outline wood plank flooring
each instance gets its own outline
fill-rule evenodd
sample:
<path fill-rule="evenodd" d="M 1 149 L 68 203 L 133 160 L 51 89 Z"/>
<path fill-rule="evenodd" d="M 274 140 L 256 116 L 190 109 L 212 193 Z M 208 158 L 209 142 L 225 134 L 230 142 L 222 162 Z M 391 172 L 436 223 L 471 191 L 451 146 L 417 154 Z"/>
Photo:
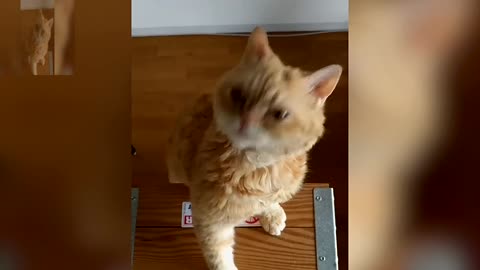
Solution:
<path fill-rule="evenodd" d="M 289 270 L 316 270 L 315 241 L 314 228 L 286 228 L 280 237 L 268 236 L 262 228 L 236 228 L 235 261 L 239 269 L 264 270 L 268 269 Z M 193 229 L 151 228 L 137 228 L 134 270 L 157 270 L 161 269 L 184 270 L 208 270 L 203 259 L 200 249 L 196 241 Z"/>
<path fill-rule="evenodd" d="M 182 201 L 188 201 L 188 191 L 180 184 L 173 184 L 169 187 L 140 189 L 135 244 L 134 269 L 138 270 L 163 269 L 207 269 L 195 237 L 193 229 L 180 227 Z M 319 187 L 328 187 L 328 184 L 307 183 L 295 198 L 283 205 L 287 215 L 287 226 L 281 236 L 275 237 L 268 234 L 261 228 L 236 228 L 235 260 L 239 269 L 251 269 L 255 270 L 266 269 L 315 269 L 316 262 L 315 245 L 313 199 L 313 189 Z"/>

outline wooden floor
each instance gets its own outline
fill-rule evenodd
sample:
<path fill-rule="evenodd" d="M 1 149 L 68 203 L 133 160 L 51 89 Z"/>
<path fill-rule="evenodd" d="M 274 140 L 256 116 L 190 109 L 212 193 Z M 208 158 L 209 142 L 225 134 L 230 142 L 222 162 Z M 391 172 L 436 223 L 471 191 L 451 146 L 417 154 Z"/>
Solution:
<path fill-rule="evenodd" d="M 134 159 L 134 177 L 133 186 L 140 188 L 140 196 L 137 228 L 136 255 L 136 269 L 152 269 L 156 265 L 155 258 L 172 254 L 185 260 L 187 255 L 198 256 L 198 251 L 193 251 L 191 247 L 172 246 L 171 253 L 159 254 L 167 250 L 168 244 L 162 242 L 172 240 L 171 226 L 158 222 L 165 219 L 168 212 L 162 212 L 160 203 L 147 203 L 146 200 L 154 200 L 152 192 L 164 190 L 164 196 L 178 192 L 168 184 L 164 156 L 165 147 L 168 134 L 174 125 L 176 116 L 182 108 L 185 101 L 193 98 L 200 93 L 210 91 L 220 75 L 238 62 L 247 41 L 245 37 L 193 36 L 172 37 L 133 38 L 132 77 L 132 129 L 133 143 L 137 150 L 137 155 Z M 269 38 L 272 48 L 286 64 L 300 67 L 307 70 L 315 70 L 330 64 L 341 64 L 344 68 L 344 73 L 336 90 L 327 102 L 326 114 L 327 118 L 325 135 L 310 153 L 309 174 L 306 181 L 312 183 L 327 183 L 334 188 L 340 269 L 347 269 L 347 234 L 348 228 L 347 216 L 348 138 L 348 33 L 337 33 L 310 36 L 283 38 L 285 37 Z M 301 242 L 294 239 L 303 235 L 302 239 L 313 239 L 313 230 L 300 227 L 291 231 L 292 242 Z M 292 245 L 290 251 L 278 250 L 278 255 L 296 254 L 292 259 L 303 257 L 300 253 L 313 252 L 301 246 Z M 172 217 L 179 227 L 180 215 L 172 213 Z M 193 236 L 189 231 L 182 231 L 189 242 Z M 249 244 L 240 244 L 239 248 L 249 248 Z M 180 211 L 177 204 L 171 211 Z M 306 267 L 288 269 L 314 269 Z M 270 240 L 273 245 L 279 244 L 274 240 Z M 248 261 L 245 256 L 237 259 Z M 180 267 L 167 269 L 189 269 Z M 179 255 L 185 251 L 185 258 Z M 252 250 L 260 251 L 251 245 Z M 259 228 L 258 235 L 263 235 Z M 290 237 L 288 230 L 285 237 Z"/>
<path fill-rule="evenodd" d="M 135 243 L 134 269 L 139 270 L 169 269 L 173 270 L 182 269 L 207 270 L 192 228 L 180 228 L 182 201 L 188 201 L 188 190 L 182 185 L 175 184 L 168 188 L 140 188 L 139 195 L 140 201 L 138 210 L 136 238 Z M 280 237 L 271 236 L 264 232 L 263 228 L 236 228 L 235 260 L 239 269 L 263 270 L 268 269 L 288 270 L 295 269 L 315 269 L 316 261 L 313 210 L 313 187 L 328 187 L 328 184 L 307 183 L 295 198 L 284 205 L 287 216 L 287 226 Z"/>

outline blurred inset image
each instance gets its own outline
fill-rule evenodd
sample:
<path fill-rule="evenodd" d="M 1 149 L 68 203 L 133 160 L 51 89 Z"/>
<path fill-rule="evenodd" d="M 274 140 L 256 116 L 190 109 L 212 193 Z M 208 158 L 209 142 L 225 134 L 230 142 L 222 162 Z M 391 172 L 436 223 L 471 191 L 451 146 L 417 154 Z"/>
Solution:
<path fill-rule="evenodd" d="M 21 34 L 21 45 L 23 49 L 21 60 L 22 69 L 21 74 L 32 75 L 73 75 L 73 23 L 72 18 L 74 7 L 74 0 L 21 0 L 20 4 Z"/>
<path fill-rule="evenodd" d="M 36 75 L 53 75 L 54 61 L 53 62 L 54 48 L 54 30 L 53 26 L 54 22 L 54 5 L 53 0 L 48 1 L 40 0 L 21 0 L 21 36 L 24 49 L 22 60 L 25 74 Z"/>

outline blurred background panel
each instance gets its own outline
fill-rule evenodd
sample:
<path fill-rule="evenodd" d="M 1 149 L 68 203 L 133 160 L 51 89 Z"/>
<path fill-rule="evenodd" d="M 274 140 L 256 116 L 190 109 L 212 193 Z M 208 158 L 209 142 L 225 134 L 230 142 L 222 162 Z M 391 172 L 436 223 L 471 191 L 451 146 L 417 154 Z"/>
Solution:
<path fill-rule="evenodd" d="M 478 62 L 478 1 L 426 0 L 406 1 L 350 0 L 350 31 L 349 50 L 350 72 L 349 113 L 349 253 L 351 269 L 478 269 L 478 249 L 480 234 L 473 228 L 478 228 L 480 219 L 476 200 L 478 187 L 478 151 L 480 147 L 478 139 L 478 122 L 474 116 L 479 104 L 478 78 L 474 62 Z"/>
<path fill-rule="evenodd" d="M 21 10 L 21 1 L 0 1 L 0 30 L 2 34 L 0 45 L 0 72 L 4 75 L 0 79 L 0 174 L 1 219 L 0 226 L 0 269 L 14 270 L 21 269 L 130 269 L 131 190 L 130 121 L 130 19 L 130 0 L 82 1 L 77 10 L 76 25 L 82 30 L 82 39 L 75 39 L 75 49 L 78 56 L 76 75 L 63 78 L 56 76 L 19 76 L 24 72 L 19 64 L 24 59 L 22 37 L 22 13 L 35 10 L 38 6 L 24 6 L 29 10 Z M 115 16 L 99 24 L 97 19 L 111 13 L 111 6 L 115 6 Z M 53 13 L 46 7 L 44 15 L 53 17 Z M 58 0 L 53 7 L 57 8 Z"/>

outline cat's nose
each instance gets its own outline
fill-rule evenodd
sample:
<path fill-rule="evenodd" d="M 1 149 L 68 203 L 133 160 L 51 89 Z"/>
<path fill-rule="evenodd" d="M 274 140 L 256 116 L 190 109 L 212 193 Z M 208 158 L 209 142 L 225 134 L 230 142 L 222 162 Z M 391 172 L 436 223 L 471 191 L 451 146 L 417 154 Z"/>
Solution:
<path fill-rule="evenodd" d="M 245 113 L 242 117 L 240 121 L 239 133 L 241 134 L 245 133 L 245 131 L 257 121 L 255 115 L 251 113 Z"/>
<path fill-rule="evenodd" d="M 240 135 L 241 134 L 245 133 L 245 130 L 247 130 L 249 125 L 249 121 L 247 119 L 243 118 L 242 118 L 240 122 L 239 131 Z"/>

